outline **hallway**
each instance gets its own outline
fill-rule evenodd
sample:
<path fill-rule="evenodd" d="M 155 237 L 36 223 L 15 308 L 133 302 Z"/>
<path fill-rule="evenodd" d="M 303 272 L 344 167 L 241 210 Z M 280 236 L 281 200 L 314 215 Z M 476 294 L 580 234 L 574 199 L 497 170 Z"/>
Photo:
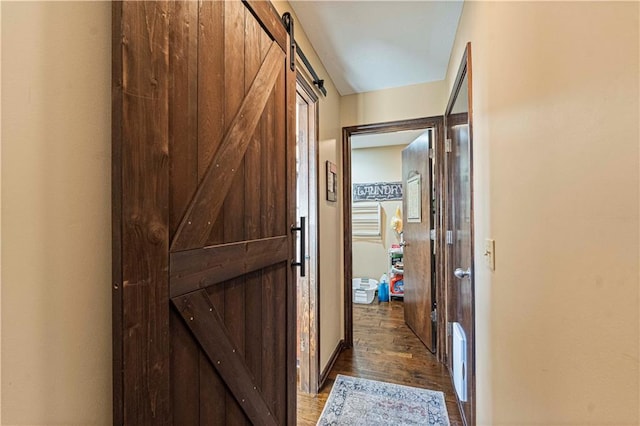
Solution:
<path fill-rule="evenodd" d="M 404 307 L 403 302 L 397 301 L 379 304 L 375 301 L 369 305 L 354 305 L 353 313 L 354 319 L 354 348 L 342 352 L 335 364 L 325 385 L 316 398 L 302 394 L 298 394 L 297 425 L 315 425 L 321 413 L 336 376 L 340 374 L 430 389 L 444 392 L 451 425 L 457 426 L 462 424 L 450 378 L 444 366 L 438 362 L 406 325 L 403 316 Z"/>

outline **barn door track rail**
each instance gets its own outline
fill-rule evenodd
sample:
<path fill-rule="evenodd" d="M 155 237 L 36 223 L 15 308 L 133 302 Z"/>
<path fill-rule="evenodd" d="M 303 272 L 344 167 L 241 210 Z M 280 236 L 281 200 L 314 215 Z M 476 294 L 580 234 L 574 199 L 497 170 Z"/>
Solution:
<path fill-rule="evenodd" d="M 320 79 L 318 75 L 301 48 L 295 40 L 294 33 L 294 22 L 290 12 L 285 12 L 282 16 L 282 22 L 290 36 L 291 44 L 290 43 L 291 61 L 290 66 L 293 71 L 295 68 L 295 59 L 294 50 L 298 55 L 313 79 L 312 83 L 322 92 L 324 96 L 327 96 L 327 91 L 324 85 L 324 79 Z"/>

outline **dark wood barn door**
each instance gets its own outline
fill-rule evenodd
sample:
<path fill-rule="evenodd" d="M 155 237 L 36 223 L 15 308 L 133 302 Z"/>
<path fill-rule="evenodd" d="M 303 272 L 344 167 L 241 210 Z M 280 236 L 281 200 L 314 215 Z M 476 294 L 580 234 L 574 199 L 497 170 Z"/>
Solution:
<path fill-rule="evenodd" d="M 291 228 L 295 223 L 295 72 L 290 69 L 288 35 L 270 3 L 229 1 L 142 2 L 114 3 L 113 87 L 114 325 L 114 424 L 136 425 L 295 424 L 295 357 L 296 291 L 291 263 L 294 243 Z"/>

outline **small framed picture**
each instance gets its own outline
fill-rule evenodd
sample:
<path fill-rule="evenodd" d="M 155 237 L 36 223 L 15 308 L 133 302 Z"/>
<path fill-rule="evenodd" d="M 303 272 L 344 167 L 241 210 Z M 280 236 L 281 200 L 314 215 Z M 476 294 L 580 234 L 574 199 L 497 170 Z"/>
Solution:
<path fill-rule="evenodd" d="M 411 222 L 418 223 L 422 222 L 421 211 L 422 198 L 421 183 L 421 174 L 417 174 L 407 180 L 407 192 L 406 196 L 407 210 L 407 222 Z"/>
<path fill-rule="evenodd" d="M 326 181 L 327 183 L 326 198 L 328 201 L 337 202 L 337 166 L 333 163 L 329 161 L 326 161 Z"/>

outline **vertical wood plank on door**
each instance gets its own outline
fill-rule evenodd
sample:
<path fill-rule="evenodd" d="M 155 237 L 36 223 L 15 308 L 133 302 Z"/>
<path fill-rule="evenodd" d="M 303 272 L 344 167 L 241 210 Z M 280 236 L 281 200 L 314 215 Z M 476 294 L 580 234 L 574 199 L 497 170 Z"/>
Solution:
<path fill-rule="evenodd" d="M 200 425 L 205 426 L 215 424 L 223 425 L 227 423 L 226 397 L 227 393 L 226 386 L 204 352 L 200 349 L 200 359 L 199 363 L 200 373 Z M 207 289 L 208 296 L 221 318 L 223 318 L 225 310 L 224 285 L 214 285 Z"/>
<path fill-rule="evenodd" d="M 270 410 L 275 413 L 275 408 L 277 397 L 278 399 L 275 380 L 275 346 L 274 348 L 276 329 L 275 331 L 276 324 L 274 323 L 276 298 L 274 291 L 276 284 L 274 281 L 274 276 L 275 266 L 264 269 L 262 285 L 262 298 L 263 302 L 262 313 L 262 369 L 261 373 L 262 391 Z"/>
<path fill-rule="evenodd" d="M 198 131 L 199 135 L 198 144 L 198 174 L 199 182 L 203 177 L 205 172 L 224 134 L 225 112 L 224 108 L 225 88 L 225 72 L 224 57 L 225 39 L 224 26 L 225 2 L 215 2 L 199 0 L 199 11 L 198 67 Z"/>
<path fill-rule="evenodd" d="M 190 1 L 176 1 L 171 4 L 171 15 L 169 31 L 169 79 L 169 118 L 170 203 L 169 223 L 170 235 L 173 235 L 198 185 L 198 21 L 199 9 L 197 3 Z M 170 317 L 171 355 L 171 396 L 173 416 L 182 425 L 200 425 L 200 350 L 190 331 L 184 324 L 181 316 L 172 310 Z"/>
<path fill-rule="evenodd" d="M 258 386 L 262 389 L 262 322 L 257 320 L 262 318 L 263 294 L 263 275 L 261 270 L 247 275 L 245 281 L 245 300 L 247 312 L 250 312 L 253 319 L 246 322 L 245 355 L 246 363 L 254 377 Z"/>
<path fill-rule="evenodd" d="M 169 35 L 170 50 L 169 61 L 169 106 L 169 129 L 170 171 L 171 175 L 170 186 L 171 201 L 170 214 L 170 233 L 172 237 L 198 185 L 198 24 L 198 4 L 192 1 L 184 0 L 171 3 L 172 18 L 170 22 Z"/>
<path fill-rule="evenodd" d="M 122 4 L 122 33 L 123 73 L 122 178 L 122 223 L 123 229 L 122 250 L 123 298 L 123 363 L 121 371 L 124 378 L 124 411 L 123 419 L 125 424 L 167 424 L 171 422 L 169 341 L 168 268 L 169 219 L 168 214 L 169 196 L 168 125 L 168 50 L 168 28 L 169 4 L 158 2 L 127 2 Z M 145 389 L 134 394 L 134 389 Z"/>
<path fill-rule="evenodd" d="M 225 131 L 225 120 L 227 112 L 225 110 L 225 34 L 224 19 L 226 2 L 201 0 L 199 4 L 200 9 L 198 51 L 198 182 L 201 182 L 208 167 L 223 138 Z M 223 224 L 221 220 L 212 227 L 208 244 L 222 243 L 223 239 Z"/>
<path fill-rule="evenodd" d="M 225 68 L 225 133 L 227 132 L 245 97 L 245 21 L 246 7 L 238 1 L 225 2 L 224 24 L 225 28 L 225 48 L 224 52 Z M 241 241 L 244 236 L 244 187 L 244 158 L 235 173 L 229 190 L 227 194 L 221 214 L 224 222 L 224 243 Z"/>
<path fill-rule="evenodd" d="M 198 345 L 185 325 L 181 316 L 172 309 L 170 316 L 171 349 L 171 392 L 172 408 L 174 419 L 179 419 L 179 424 L 185 426 L 200 425 L 200 378 L 199 365 L 200 351 Z"/>
<path fill-rule="evenodd" d="M 214 154 L 222 141 L 225 129 L 225 68 L 224 57 L 225 41 L 224 24 L 225 2 L 215 1 L 199 1 L 198 51 L 198 182 L 201 182 Z M 200 425 L 226 424 L 226 387 L 204 353 L 199 352 Z M 215 286 L 208 291 L 209 298 L 220 315 L 224 316 L 224 286 Z M 223 223 L 214 225 L 209 243 L 223 242 Z"/>
<path fill-rule="evenodd" d="M 225 134 L 239 110 L 245 95 L 245 21 L 246 7 L 239 1 L 225 2 L 224 26 L 225 30 L 225 48 L 224 52 L 225 68 Z M 244 239 L 244 210 L 245 206 L 244 193 L 244 158 L 237 169 L 223 205 L 221 216 L 223 220 L 223 234 L 225 243 L 240 241 Z M 224 283 L 225 291 L 225 306 L 224 321 L 232 340 L 240 352 L 245 353 L 245 281 L 244 276 Z M 246 419 L 242 409 L 231 394 L 227 392 L 227 424 L 247 424 Z"/>
<path fill-rule="evenodd" d="M 284 331 L 288 327 L 287 320 L 287 274 L 291 268 L 288 263 L 279 264 L 276 270 L 274 290 L 275 315 L 274 324 L 280 330 L 275 332 L 275 350 L 276 368 L 272 371 L 275 376 L 276 402 L 274 409 L 275 414 L 282 424 L 286 424 L 287 415 L 286 406 L 287 400 L 286 396 L 287 386 L 287 337 Z"/>
<path fill-rule="evenodd" d="M 261 31 L 259 37 L 259 43 L 261 63 L 264 61 L 271 46 L 273 41 L 264 31 Z"/>
<path fill-rule="evenodd" d="M 276 172 L 274 163 L 270 161 L 264 161 L 262 169 L 262 212 L 261 229 L 263 238 L 277 236 L 276 230 L 274 226 L 276 210 L 276 194 L 278 190 L 277 183 L 275 179 Z M 272 158 L 273 154 L 276 150 L 275 144 L 277 143 L 275 133 L 276 123 L 274 113 L 275 97 L 275 93 L 272 92 L 265 107 L 262 118 L 263 122 L 262 127 L 262 147 L 264 154 L 263 158 Z"/>
<path fill-rule="evenodd" d="M 226 396 L 227 392 L 224 383 L 209 360 L 205 353 L 201 350 L 199 355 L 200 381 L 200 398 L 199 402 L 200 408 L 200 426 L 219 425 L 227 425 L 226 400 Z"/>
<path fill-rule="evenodd" d="M 261 196 L 260 185 L 262 165 L 261 160 L 261 144 L 262 122 L 257 125 L 255 132 L 245 155 L 245 180 L 244 184 L 245 204 L 244 218 L 245 224 L 245 240 L 252 240 L 260 238 L 261 204 Z M 260 45 L 260 36 L 263 31 L 251 13 L 245 13 L 245 91 L 247 92 L 259 70 L 262 61 Z M 246 349 L 245 354 L 246 363 L 256 380 L 257 385 L 261 387 L 262 349 L 262 340 L 261 321 L 246 321 L 245 340 Z M 245 301 L 246 311 L 260 319 L 262 315 L 262 273 L 260 272 L 250 274 L 245 277 Z"/>
<path fill-rule="evenodd" d="M 282 411 L 279 403 L 280 395 L 282 391 L 276 378 L 279 359 L 278 354 L 277 329 L 283 325 L 277 322 L 278 303 L 285 302 L 278 300 L 278 289 L 283 283 L 278 275 L 278 267 L 274 266 L 265 272 L 263 291 L 263 341 L 267 344 L 263 351 L 263 385 L 265 393 L 265 398 L 279 421 L 283 423 Z M 275 108 L 277 87 L 271 94 L 263 115 L 263 147 L 267 152 L 264 158 L 270 158 L 263 165 L 263 198 L 262 237 L 278 236 L 276 221 L 278 213 L 276 204 L 278 188 L 277 173 L 277 148 L 278 140 L 276 136 L 277 120 L 276 122 Z M 271 40 L 263 39 L 262 46 L 271 45 Z"/>
<path fill-rule="evenodd" d="M 287 128 L 288 122 L 277 118 L 284 117 L 287 111 L 287 93 L 286 88 L 285 73 L 281 73 L 278 77 L 273 91 L 275 95 L 274 106 L 274 114 L 276 118 L 275 124 L 274 144 L 275 150 L 275 162 L 274 167 L 270 170 L 273 172 L 272 179 L 276 182 L 275 191 L 275 205 L 277 209 L 274 231 L 276 235 L 283 235 L 290 232 L 288 221 L 294 218 L 288 215 L 288 210 L 292 208 L 295 213 L 295 196 L 291 199 L 288 191 L 292 189 L 295 191 L 295 174 L 290 175 L 293 179 L 293 186 L 287 186 L 287 158 L 288 152 L 287 142 L 288 132 Z M 290 70 L 284 58 L 283 70 Z M 291 172 L 295 173 L 295 159 L 294 160 L 294 170 Z M 292 98 L 295 106 L 295 97 Z M 289 204 L 293 199 L 293 205 Z M 295 118 L 295 109 L 293 112 Z"/>
<path fill-rule="evenodd" d="M 225 305 L 224 316 L 224 323 L 228 330 L 231 339 L 241 353 L 245 354 L 245 337 L 244 333 L 245 323 L 245 312 L 244 299 L 245 295 L 244 282 L 244 277 L 240 277 L 229 281 L 223 284 Z M 228 391 L 226 395 L 227 413 L 227 424 L 232 425 L 243 425 L 247 423 L 244 413 L 234 396 Z"/>
<path fill-rule="evenodd" d="M 261 151 L 262 121 L 261 117 L 245 155 L 245 175 L 244 179 L 245 209 L 244 213 L 245 225 L 245 239 L 250 240 L 260 238 L 261 210 L 259 186 L 261 182 Z M 245 13 L 245 65 L 245 96 L 257 74 L 263 59 L 261 50 L 260 37 L 263 31 L 251 13 Z"/>
<path fill-rule="evenodd" d="M 198 181 L 201 182 L 210 163 L 223 138 L 225 130 L 225 74 L 224 51 L 225 47 L 224 18 L 226 2 L 201 0 L 199 4 L 199 14 L 200 18 L 198 48 Z M 208 291 L 211 301 L 223 318 L 224 312 L 224 291 L 216 288 Z M 223 224 L 220 220 L 213 228 L 208 243 L 223 243 Z"/>
<path fill-rule="evenodd" d="M 263 271 L 262 290 L 262 363 L 261 379 L 263 395 L 270 409 L 275 413 L 275 407 L 278 396 L 275 379 L 276 358 L 274 342 L 276 333 L 275 312 L 276 301 L 275 292 L 276 284 L 274 276 L 275 267 L 269 267 Z M 260 197 L 261 213 L 260 234 L 262 238 L 276 235 L 273 228 L 275 209 L 275 193 L 277 189 L 274 182 L 270 179 L 273 164 L 269 159 L 274 151 L 275 135 L 275 128 L 274 105 L 275 94 L 272 92 L 262 114 L 260 134 L 261 144 L 261 192 Z M 261 60 L 264 61 L 267 53 L 273 42 L 266 33 L 262 31 L 260 40 Z"/>

